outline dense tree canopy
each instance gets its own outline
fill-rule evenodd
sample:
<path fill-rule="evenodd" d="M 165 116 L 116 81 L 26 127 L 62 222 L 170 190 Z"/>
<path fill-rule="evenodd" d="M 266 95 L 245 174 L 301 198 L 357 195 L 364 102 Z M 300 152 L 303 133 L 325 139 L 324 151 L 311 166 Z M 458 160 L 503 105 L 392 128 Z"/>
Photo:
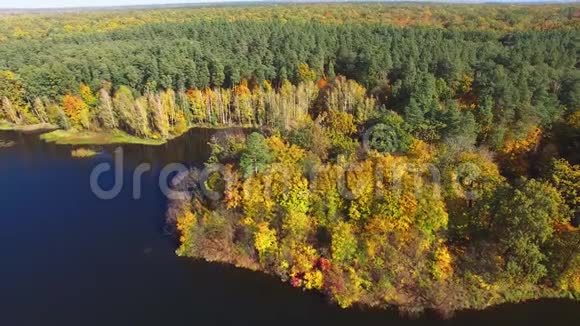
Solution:
<path fill-rule="evenodd" d="M 342 111 L 353 109 L 356 119 L 368 119 L 369 108 L 382 105 L 397 112 L 404 118 L 413 134 L 426 141 L 444 139 L 467 143 L 484 142 L 495 148 L 501 148 L 506 140 L 521 140 L 535 127 L 546 127 L 577 110 L 579 80 L 577 75 L 576 20 L 577 7 L 545 7 L 559 13 L 561 23 L 540 31 L 511 27 L 510 33 L 500 30 L 460 28 L 452 24 L 429 24 L 402 23 L 393 25 L 421 25 L 410 28 L 389 25 L 389 19 L 359 21 L 355 16 L 367 14 L 373 6 L 353 6 L 351 16 L 341 24 L 319 19 L 299 19 L 280 8 L 257 7 L 250 10 L 263 19 L 250 18 L 227 20 L 211 15 L 215 11 L 236 9 L 203 9 L 178 12 L 167 22 L 159 22 L 158 11 L 138 12 L 139 22 L 101 31 L 85 30 L 75 32 L 57 29 L 62 22 L 74 19 L 66 14 L 42 17 L 47 31 L 33 37 L 7 37 L 0 45 L 1 94 L 6 93 L 3 108 L 5 119 L 15 123 L 32 123 L 44 120 L 33 111 L 34 103 L 71 109 L 73 96 L 83 99 L 81 91 L 92 93 L 87 104 L 92 117 L 87 125 L 86 117 L 68 124 L 73 127 L 117 127 L 140 136 L 165 138 L 192 123 L 263 125 L 268 122 L 261 112 L 280 110 L 277 123 L 288 124 L 297 105 L 311 111 L 311 100 Z M 476 9 L 486 17 L 505 17 L 497 13 L 508 11 L 513 17 L 540 15 L 539 8 L 492 7 Z M 116 20 L 134 14 L 133 13 L 93 14 L 114 25 Z M 421 7 L 425 16 L 429 11 L 453 13 L 467 7 Z M 328 80 L 329 86 L 318 83 L 320 91 L 299 87 L 319 80 Z M 307 102 L 288 103 L 282 97 L 296 93 Z M 106 98 L 117 93 L 125 94 L 111 107 Z M 6 17 L 16 27 L 19 17 L 23 24 L 29 16 Z M 341 75 L 354 81 L 334 83 L 334 75 Z M 282 98 L 278 100 L 267 94 L 272 87 Z M 330 6 L 329 12 L 338 11 L 346 18 L 341 6 Z M 275 16 L 278 10 L 293 18 L 285 20 Z M 147 126 L 144 116 L 147 111 L 152 116 Z M 443 19 L 448 22 L 455 17 L 450 13 Z M 58 124 L 62 114 L 49 121 Z M 323 7 L 313 6 L 315 15 Z M 207 12 L 211 19 L 199 19 Z M 125 122 L 123 117 L 140 120 Z M 117 109 L 111 118 L 109 108 Z M 407 7 L 394 7 L 406 12 Z M 189 14 L 197 19 L 186 20 Z"/>

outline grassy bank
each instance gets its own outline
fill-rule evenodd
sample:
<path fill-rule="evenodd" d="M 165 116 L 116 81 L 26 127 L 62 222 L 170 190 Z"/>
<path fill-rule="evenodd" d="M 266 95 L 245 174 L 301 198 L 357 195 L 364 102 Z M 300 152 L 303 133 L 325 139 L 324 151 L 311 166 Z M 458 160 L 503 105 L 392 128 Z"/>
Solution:
<path fill-rule="evenodd" d="M 168 140 L 160 139 L 145 139 L 129 135 L 121 131 L 101 132 L 86 131 L 62 130 L 58 130 L 43 134 L 40 136 L 43 140 L 63 145 L 95 145 L 118 144 L 131 144 L 154 145 L 163 145 Z"/>
<path fill-rule="evenodd" d="M 58 127 L 54 125 L 48 123 L 44 123 L 29 125 L 18 125 L 3 121 L 0 121 L 0 130 L 3 131 L 32 131 L 53 130 L 58 128 Z"/>
<path fill-rule="evenodd" d="M 71 151 L 71 156 L 75 158 L 89 158 L 97 155 L 99 152 L 89 148 L 78 148 Z"/>
<path fill-rule="evenodd" d="M 4 121 L 0 121 L 0 131 L 48 131 L 39 136 L 45 141 L 61 145 L 97 145 L 120 144 L 136 144 L 156 146 L 162 145 L 171 140 L 179 137 L 186 133 L 193 128 L 206 128 L 219 130 L 233 128 L 251 128 L 251 126 L 237 125 L 239 126 L 227 125 L 195 124 L 186 129 L 183 133 L 172 135 L 166 139 L 158 138 L 142 138 L 130 135 L 120 130 L 105 131 L 69 130 L 58 129 L 57 126 L 47 123 L 31 125 L 16 125 Z"/>

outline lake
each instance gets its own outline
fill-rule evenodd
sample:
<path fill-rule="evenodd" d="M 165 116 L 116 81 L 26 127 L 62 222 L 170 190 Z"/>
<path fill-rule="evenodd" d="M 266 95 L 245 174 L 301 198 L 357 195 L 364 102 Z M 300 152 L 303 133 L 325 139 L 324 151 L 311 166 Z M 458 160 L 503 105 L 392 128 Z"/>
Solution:
<path fill-rule="evenodd" d="M 71 147 L 44 143 L 36 134 L 13 132 L 0 132 L 0 140 L 15 142 L 13 147 L 0 149 L 0 325 L 307 325 L 434 325 L 547 324 L 572 324 L 580 319 L 580 304 L 567 300 L 543 300 L 519 304 L 506 304 L 483 311 L 465 311 L 448 320 L 442 320 L 432 313 L 413 319 L 401 317 L 394 311 L 359 308 L 344 310 L 328 302 L 322 295 L 293 288 L 274 277 L 221 264 L 215 264 L 176 257 L 176 240 L 164 233 L 164 218 L 167 201 L 158 184 L 159 172 L 166 164 L 175 162 L 198 167 L 208 156 L 207 141 L 215 131 L 204 129 L 194 129 L 184 136 L 158 147 L 124 145 L 123 190 L 112 200 L 101 200 L 92 193 L 89 180 L 92 170 L 100 163 L 112 163 L 114 146 L 103 146 L 103 154 L 89 159 L 75 159 L 70 156 Z M 132 175 L 134 168 L 142 163 L 150 163 L 153 169 L 142 176 L 141 199 L 133 199 Z M 106 189 L 114 184 L 114 175 L 110 171 L 101 175 L 100 185 Z"/>

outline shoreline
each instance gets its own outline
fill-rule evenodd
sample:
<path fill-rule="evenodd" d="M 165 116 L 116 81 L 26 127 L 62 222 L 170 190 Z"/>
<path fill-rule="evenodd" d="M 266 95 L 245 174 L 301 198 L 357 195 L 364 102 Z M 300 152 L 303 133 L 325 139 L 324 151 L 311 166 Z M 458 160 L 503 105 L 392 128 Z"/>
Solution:
<path fill-rule="evenodd" d="M 362 308 L 363 309 L 378 309 L 382 310 L 393 309 L 402 317 L 418 317 L 423 316 L 428 312 L 434 312 L 444 320 L 449 320 L 459 314 L 471 311 L 481 312 L 499 307 L 505 305 L 523 304 L 536 301 L 545 300 L 571 300 L 569 301 L 580 303 L 580 297 L 576 297 L 569 292 L 543 286 L 534 286 L 519 294 L 520 296 L 506 297 L 501 290 L 492 294 L 496 298 L 487 302 L 478 304 L 469 303 L 445 305 L 432 303 L 430 304 L 418 302 L 384 302 L 367 298 L 355 301 L 349 307 L 342 307 L 331 297 L 326 289 L 300 289 L 303 291 L 312 291 L 325 297 L 329 304 L 344 309 Z M 253 261 L 251 257 L 235 256 L 214 257 L 205 252 L 198 252 L 198 255 L 176 255 L 182 257 L 196 261 L 201 261 L 209 264 L 224 265 L 236 269 L 246 270 L 263 276 L 268 275 L 277 279 L 280 284 L 291 285 L 290 281 L 283 278 L 274 271 L 259 266 L 259 262 Z"/>
<path fill-rule="evenodd" d="M 125 144 L 131 144 L 153 146 L 159 146 L 184 135 L 192 129 L 197 128 L 204 128 L 216 130 L 222 130 L 232 128 L 252 128 L 252 126 L 236 125 L 219 125 L 197 124 L 189 126 L 183 133 L 172 135 L 167 138 L 143 138 L 131 135 L 121 130 L 95 131 L 81 130 L 83 131 L 61 129 L 57 126 L 46 123 L 30 125 L 16 125 L 4 122 L 0 122 L 0 131 L 9 131 L 32 132 L 41 131 L 39 138 L 47 142 L 59 145 L 102 145 Z"/>
<path fill-rule="evenodd" d="M 0 131 L 21 131 L 25 132 L 44 131 L 53 131 L 59 129 L 59 127 L 55 125 L 48 123 L 43 123 L 28 125 L 16 125 L 11 123 L 5 122 L 0 122 Z"/>
<path fill-rule="evenodd" d="M 41 134 L 39 139 L 59 145 L 99 145 L 122 144 L 135 144 L 157 146 L 165 144 L 170 139 L 148 139 L 136 137 L 117 130 L 109 132 L 83 131 L 69 131 L 61 129 Z"/>

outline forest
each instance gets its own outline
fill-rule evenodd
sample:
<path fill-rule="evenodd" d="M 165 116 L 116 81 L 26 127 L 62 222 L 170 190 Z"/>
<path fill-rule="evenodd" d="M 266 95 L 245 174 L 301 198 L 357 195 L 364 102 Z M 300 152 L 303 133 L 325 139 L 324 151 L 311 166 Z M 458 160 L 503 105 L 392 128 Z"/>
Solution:
<path fill-rule="evenodd" d="M 209 144 L 213 152 L 206 167 L 220 167 L 211 173 L 192 176 L 200 186 L 188 199 L 172 201 L 167 216 L 180 235 L 179 255 L 229 263 L 277 275 L 295 287 L 320 291 L 344 308 L 356 304 L 397 307 L 409 313 L 433 308 L 443 313 L 541 297 L 580 298 L 580 71 L 578 67 L 580 5 L 503 6 L 499 5 L 313 4 L 305 5 L 270 5 L 48 14 L 13 14 L 0 16 L 0 129 L 46 124 L 71 132 L 124 133 L 144 139 L 164 140 L 179 136 L 193 126 L 226 127 L 243 126 L 252 132 L 219 131 Z M 217 190 L 219 200 L 205 196 L 201 188 Z"/>

